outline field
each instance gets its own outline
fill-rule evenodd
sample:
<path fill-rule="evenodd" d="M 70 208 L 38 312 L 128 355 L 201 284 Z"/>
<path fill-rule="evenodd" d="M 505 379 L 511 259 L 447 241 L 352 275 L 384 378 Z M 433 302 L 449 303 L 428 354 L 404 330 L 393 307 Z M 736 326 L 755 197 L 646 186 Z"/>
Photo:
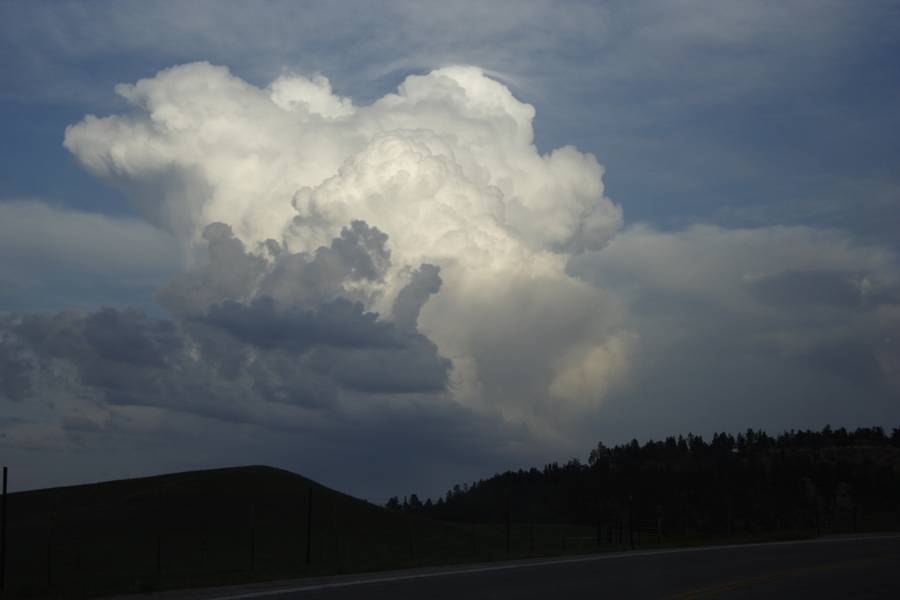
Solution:
<path fill-rule="evenodd" d="M 5 598 L 47 597 L 83 598 L 114 594 L 426 566 L 652 547 L 812 537 L 816 530 L 802 529 L 718 537 L 702 536 L 662 537 L 658 522 L 635 520 L 633 534 L 625 521 L 585 526 L 552 524 L 443 522 L 392 511 L 332 490 L 299 475 L 268 467 L 244 467 L 182 473 L 11 494 L 8 499 L 7 576 Z M 854 530 L 893 529 L 896 515 L 872 515 L 852 524 Z"/>
<path fill-rule="evenodd" d="M 113 593 L 366 571 L 597 550 L 595 528 L 549 525 L 511 524 L 507 553 L 507 530 L 504 524 L 469 524 L 445 523 L 393 512 L 327 488 L 298 475 L 267 467 L 247 467 L 184 473 L 11 494 L 8 501 L 7 594 L 16 597 L 87 597 Z M 603 546 L 621 547 L 617 531 L 610 546 L 604 533 Z"/>

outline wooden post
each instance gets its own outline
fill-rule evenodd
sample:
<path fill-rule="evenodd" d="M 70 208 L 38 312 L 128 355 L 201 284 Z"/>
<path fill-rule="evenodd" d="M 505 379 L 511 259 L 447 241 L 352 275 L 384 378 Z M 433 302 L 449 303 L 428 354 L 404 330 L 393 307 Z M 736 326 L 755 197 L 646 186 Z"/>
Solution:
<path fill-rule="evenodd" d="M 334 561 L 335 559 L 335 570 L 339 575 L 341 571 L 342 554 L 340 533 L 338 525 L 338 521 L 336 516 L 337 512 L 336 503 L 337 505 L 337 499 L 333 496 L 330 497 L 330 511 L 331 525 L 334 538 L 335 548 Z"/>
<path fill-rule="evenodd" d="M 249 515 L 249 522 L 250 528 L 249 532 L 250 560 L 250 571 L 255 573 L 256 569 L 256 530 L 255 507 L 255 503 L 251 500 Z"/>
<path fill-rule="evenodd" d="M 508 492 L 506 502 L 506 553 L 509 555 L 510 551 L 511 531 L 510 533 L 511 526 L 510 503 L 510 492 Z"/>
<path fill-rule="evenodd" d="M 156 539 L 156 570 L 158 578 L 161 574 L 162 570 L 162 533 L 164 520 L 162 498 L 162 486 L 161 482 L 157 482 L 157 516 Z"/>
<path fill-rule="evenodd" d="M 307 517 L 306 546 L 306 564 L 310 566 L 311 560 L 311 551 L 312 529 L 312 511 L 313 489 L 311 484 L 308 490 Z"/>
<path fill-rule="evenodd" d="M 7 527 L 7 490 L 8 470 L 8 466 L 3 466 L 2 477 L 2 498 L 0 506 L 0 592 L 5 591 L 6 579 L 5 575 L 6 571 L 6 549 Z"/>
<path fill-rule="evenodd" d="M 728 501 L 727 524 L 727 528 L 729 537 L 733 537 L 734 533 L 733 520 L 733 500 L 731 495 L 729 495 Z"/>
<path fill-rule="evenodd" d="M 629 494 L 628 517 L 629 523 L 628 523 L 630 544 L 632 551 L 635 547 L 634 530 L 633 502 L 633 496 Z"/>
<path fill-rule="evenodd" d="M 53 530 L 53 514 L 51 512 L 48 518 L 47 538 L 46 557 L 47 562 L 46 567 L 46 573 L 47 587 L 50 588 L 52 584 L 52 552 Z"/>

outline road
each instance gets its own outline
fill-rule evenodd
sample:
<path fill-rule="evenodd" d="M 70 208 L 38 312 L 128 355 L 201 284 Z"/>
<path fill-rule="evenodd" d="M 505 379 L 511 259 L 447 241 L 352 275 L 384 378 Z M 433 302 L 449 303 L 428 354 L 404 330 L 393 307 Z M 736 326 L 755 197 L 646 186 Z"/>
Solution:
<path fill-rule="evenodd" d="M 900 598 L 900 535 L 820 539 L 803 541 L 606 554 L 581 557 L 480 565 L 449 570 L 427 570 L 334 578 L 283 588 L 233 590 L 206 597 L 221 600 L 247 600 L 258 598 L 269 600 L 444 599 L 462 599 L 663 598 L 683 599 L 722 598 Z"/>

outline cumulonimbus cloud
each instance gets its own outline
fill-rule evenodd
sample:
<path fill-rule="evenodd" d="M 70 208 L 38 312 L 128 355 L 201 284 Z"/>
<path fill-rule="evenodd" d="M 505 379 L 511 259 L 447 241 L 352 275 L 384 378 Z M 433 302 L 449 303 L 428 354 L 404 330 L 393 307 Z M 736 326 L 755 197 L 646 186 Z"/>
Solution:
<path fill-rule="evenodd" d="M 542 155 L 533 144 L 533 107 L 516 99 L 506 87 L 473 67 L 449 67 L 406 78 L 397 91 L 363 107 L 334 94 L 327 78 L 284 75 L 263 89 L 248 84 L 221 67 L 198 63 L 168 69 L 151 78 L 116 89 L 133 107 L 130 113 L 105 118 L 90 117 L 66 130 L 65 145 L 89 171 L 126 191 L 140 214 L 178 237 L 194 270 L 159 292 L 162 303 L 182 318 L 224 300 L 203 318 L 224 330 L 241 321 L 241 335 L 252 338 L 292 311 L 321 310 L 339 297 L 349 299 L 399 331 L 419 331 L 453 367 L 447 391 L 455 402 L 554 435 L 554 422 L 571 414 L 569 407 L 596 403 L 625 371 L 636 336 L 620 328 L 622 308 L 610 295 L 565 273 L 566 261 L 575 254 L 602 249 L 622 225 L 621 209 L 604 196 L 603 170 L 594 157 L 567 146 Z M 347 272 L 328 280 L 328 269 L 341 269 L 337 245 L 353 222 L 384 235 L 384 255 L 355 275 Z M 285 336 L 292 330 L 286 321 L 279 327 Z M 210 260 L 198 253 L 208 243 Z M 306 280 L 314 270 L 316 283 Z"/>
<path fill-rule="evenodd" d="M 224 68 L 198 63 L 163 70 L 154 77 L 116 88 L 131 110 L 116 116 L 88 117 L 66 131 L 65 145 L 89 171 L 125 192 L 138 214 L 164 232 L 158 239 L 147 225 L 105 227 L 119 246 L 137 239 L 126 258 L 174 241 L 182 258 L 181 272 L 155 292 L 169 319 L 127 309 L 0 315 L 0 392 L 6 411 L 0 423 L 0 444 L 15 449 L 82 443 L 107 435 L 127 443 L 151 429 L 159 438 L 180 431 L 182 447 L 196 448 L 193 430 L 215 420 L 209 439 L 232 442 L 233 456 L 244 457 L 247 445 L 235 432 L 260 427 L 294 453 L 301 447 L 315 458 L 302 466 L 352 464 L 357 456 L 323 459 L 323 452 L 355 453 L 362 438 L 394 447 L 375 458 L 417 462 L 423 474 L 444 465 L 504 465 L 580 452 L 600 436 L 616 441 L 636 430 L 664 434 L 697 427 L 808 426 L 884 415 L 900 384 L 898 258 L 890 249 L 856 243 L 845 233 L 806 227 L 770 227 L 739 230 L 700 225 L 666 233 L 639 224 L 622 230 L 622 210 L 604 195 L 603 170 L 594 157 L 567 146 L 542 155 L 533 144 L 534 109 L 475 67 L 451 67 L 409 77 L 393 92 L 364 107 L 337 95 L 325 77 L 282 76 L 263 89 L 243 81 Z M 413 458 L 403 439 L 430 450 Z"/>

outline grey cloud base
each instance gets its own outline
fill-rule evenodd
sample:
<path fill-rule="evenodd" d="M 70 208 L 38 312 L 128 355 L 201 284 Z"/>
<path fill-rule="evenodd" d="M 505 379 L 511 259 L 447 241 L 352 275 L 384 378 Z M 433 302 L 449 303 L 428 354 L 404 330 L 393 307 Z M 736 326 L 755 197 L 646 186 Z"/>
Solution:
<path fill-rule="evenodd" d="M 446 389 L 451 362 L 439 355 L 435 345 L 415 330 L 415 318 L 422 303 L 441 286 L 437 268 L 425 264 L 402 296 L 402 327 L 364 310 L 361 303 L 341 295 L 346 283 L 363 279 L 377 282 L 389 260 L 385 235 L 357 220 L 329 247 L 319 248 L 313 257 L 279 251 L 271 263 L 247 252 L 224 224 L 213 224 L 207 228 L 210 256 L 205 266 L 182 275 L 159 294 L 178 321 L 151 318 L 137 310 L 106 308 L 90 313 L 76 312 L 5 316 L 0 321 L 0 363 L 5 401 L 39 401 L 47 385 L 56 387 L 58 393 L 86 397 L 95 405 L 160 407 L 210 418 L 291 428 L 291 421 L 276 422 L 263 414 L 268 404 L 277 403 L 324 411 L 338 411 L 334 400 L 344 391 L 378 394 L 438 393 Z M 280 296 L 286 275 L 298 293 Z M 296 428 L 309 427 L 302 414 L 294 414 Z M 423 292 L 420 273 L 426 273 L 431 285 Z"/>
<path fill-rule="evenodd" d="M 630 307 L 628 322 L 641 338 L 630 380 L 609 395 L 593 432 L 604 439 L 620 439 L 619 431 L 639 426 L 649 437 L 681 432 L 739 431 L 748 427 L 779 431 L 792 428 L 820 428 L 827 424 L 853 427 L 877 424 L 890 428 L 900 421 L 900 262 L 897 255 L 881 246 L 863 244 L 839 231 L 802 227 L 739 229 L 699 226 L 669 233 L 638 226 L 627 229 L 603 252 L 574 259 L 568 267 L 574 274 L 616 291 Z"/>

